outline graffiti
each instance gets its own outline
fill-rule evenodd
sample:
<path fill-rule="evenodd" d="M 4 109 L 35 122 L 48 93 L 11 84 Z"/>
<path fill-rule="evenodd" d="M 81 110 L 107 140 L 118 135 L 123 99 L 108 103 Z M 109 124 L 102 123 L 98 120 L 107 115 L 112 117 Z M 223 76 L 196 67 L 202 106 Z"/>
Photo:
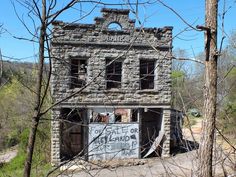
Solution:
<path fill-rule="evenodd" d="M 103 160 L 113 158 L 138 158 L 139 154 L 139 128 L 138 124 L 96 124 L 94 123 L 89 125 L 89 159 L 92 160 Z"/>

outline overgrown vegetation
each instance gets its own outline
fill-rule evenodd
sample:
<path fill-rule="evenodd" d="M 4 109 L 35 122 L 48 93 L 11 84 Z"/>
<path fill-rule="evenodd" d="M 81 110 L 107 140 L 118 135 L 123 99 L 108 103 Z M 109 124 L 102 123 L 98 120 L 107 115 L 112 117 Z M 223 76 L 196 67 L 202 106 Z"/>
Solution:
<path fill-rule="evenodd" d="M 6 176 L 10 176 L 14 177 L 23 175 L 23 170 L 26 154 L 28 139 L 29 132 L 30 118 L 32 115 L 33 108 L 32 105 L 34 100 L 32 99 L 34 94 L 34 84 L 35 86 L 33 64 L 28 63 L 25 65 L 22 63 L 13 63 L 11 68 L 9 62 L 5 62 L 4 72 L 2 82 L 0 94 L 0 150 L 6 149 L 13 146 L 17 145 L 18 152 L 16 157 L 9 163 L 3 164 L 0 167 L 0 176 L 4 177 Z M 50 115 L 48 114 L 44 116 L 45 120 L 40 123 L 36 140 L 36 146 L 34 156 L 33 155 L 34 167 L 32 172 L 32 176 L 44 176 L 50 167 L 50 125 L 49 121 Z"/>
<path fill-rule="evenodd" d="M 235 142 L 236 136 L 236 89 L 235 84 L 236 86 L 236 79 L 235 81 L 236 75 L 236 69 L 235 67 L 229 72 L 228 76 L 227 81 L 229 84 L 229 88 L 230 90 L 226 96 L 225 100 L 223 104 L 223 108 L 220 113 L 219 115 L 220 119 L 219 127 L 224 133 L 224 134 L 228 135 L 234 144 L 236 144 L 236 140 Z"/>
<path fill-rule="evenodd" d="M 236 144 L 236 118 L 235 120 L 236 114 L 236 56 L 236 45 L 235 47 L 236 32 L 233 32 L 229 39 L 228 45 L 222 51 L 222 53 L 218 62 L 218 91 L 217 95 L 218 99 L 218 109 L 217 128 L 222 131 L 223 134 Z M 173 62 L 172 81 L 172 96 L 173 94 L 172 103 L 173 107 L 179 109 L 183 111 L 187 114 L 193 109 L 198 109 L 202 115 L 203 113 L 203 99 L 204 77 L 203 73 L 204 68 L 203 65 L 190 62 L 174 60 Z M 175 53 L 176 58 L 187 58 L 184 50 L 178 49 Z M 185 124 L 194 125 L 196 119 L 190 116 L 189 117 L 189 122 L 185 120 Z M 201 53 L 197 58 L 198 60 L 203 61 L 205 56 Z M 194 74 L 190 71 L 194 69 L 191 69 L 188 68 L 195 68 Z"/>
<path fill-rule="evenodd" d="M 51 167 L 50 166 L 50 147 L 49 149 L 50 140 L 49 135 L 50 137 L 49 131 L 49 127 L 45 124 L 46 125 L 41 125 L 38 134 L 36 142 L 37 142 L 37 146 L 36 146 L 34 155 L 33 160 L 34 165 L 32 173 L 32 176 L 44 176 Z M 26 155 L 26 150 L 29 132 L 29 129 L 25 129 L 19 136 L 18 154 L 17 155 L 10 163 L 4 164 L 2 166 L 0 172 L 0 176 L 4 177 L 5 176 L 9 176 L 13 177 L 17 176 L 21 176 L 23 175 L 23 171 L 22 170 L 24 166 L 24 163 Z"/>

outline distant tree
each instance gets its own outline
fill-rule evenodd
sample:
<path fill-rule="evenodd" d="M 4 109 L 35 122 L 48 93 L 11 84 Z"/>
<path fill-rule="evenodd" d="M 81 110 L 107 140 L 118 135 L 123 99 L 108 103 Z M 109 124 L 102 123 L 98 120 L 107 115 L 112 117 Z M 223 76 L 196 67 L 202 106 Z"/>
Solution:
<path fill-rule="evenodd" d="M 194 59 L 189 59 L 185 50 L 181 49 L 178 49 L 173 52 L 174 58 L 172 66 L 172 72 L 171 76 L 172 80 L 172 106 L 176 109 L 178 109 L 184 111 L 188 111 L 188 109 L 193 108 L 202 109 L 202 105 L 203 99 L 202 95 L 203 79 L 202 80 L 203 74 L 203 64 L 199 62 L 194 62 Z M 196 60 L 201 61 L 204 59 L 200 56 L 198 56 Z"/>
<path fill-rule="evenodd" d="M 222 130 L 225 135 L 230 137 L 230 139 L 235 139 L 236 131 L 235 126 L 236 128 L 236 118 L 235 120 L 236 112 L 236 86 L 235 88 L 236 82 L 236 59 L 235 55 L 236 53 L 236 49 L 234 43 L 234 41 L 236 37 L 236 32 L 233 32 L 229 37 L 229 43 L 226 48 L 222 51 L 221 58 L 221 59 L 218 65 L 219 79 L 218 90 L 218 94 L 219 116 L 220 118 L 218 122 L 219 123 L 218 127 Z"/>

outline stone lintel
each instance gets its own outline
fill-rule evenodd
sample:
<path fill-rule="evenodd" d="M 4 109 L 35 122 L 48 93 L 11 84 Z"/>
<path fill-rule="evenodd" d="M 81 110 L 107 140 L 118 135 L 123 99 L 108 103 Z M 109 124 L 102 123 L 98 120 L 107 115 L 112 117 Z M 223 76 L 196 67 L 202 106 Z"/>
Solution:
<path fill-rule="evenodd" d="M 168 45 L 163 45 L 159 46 L 157 45 L 151 46 L 148 44 L 142 44 L 132 43 L 134 44 L 130 43 L 123 43 L 115 42 L 117 43 L 109 42 L 88 42 L 72 41 L 61 41 L 55 40 L 50 43 L 53 45 L 74 45 L 81 46 L 79 45 L 88 46 L 86 45 L 90 46 L 94 46 L 92 45 L 97 46 L 125 46 L 129 47 L 131 45 L 133 47 L 139 47 L 152 48 L 154 47 L 160 49 L 167 50 L 171 48 L 173 48 Z"/>
<path fill-rule="evenodd" d="M 92 108 L 94 107 L 101 108 L 105 107 L 110 108 L 117 108 L 115 107 L 122 108 L 145 108 L 143 107 L 152 108 L 157 108 L 170 109 L 171 107 L 171 105 L 169 104 L 155 104 L 157 105 L 151 104 L 138 104 L 140 105 L 134 104 L 120 104 L 122 105 L 115 104 L 107 105 L 109 104 L 103 105 L 96 103 L 82 103 L 74 102 L 66 103 L 64 102 L 57 106 L 59 108 L 69 108 L 67 107 L 76 108 Z"/>
<path fill-rule="evenodd" d="M 129 9 L 121 9 L 111 8 L 113 9 L 109 8 L 103 8 L 102 7 L 101 12 L 114 13 L 128 15 L 130 11 Z"/>

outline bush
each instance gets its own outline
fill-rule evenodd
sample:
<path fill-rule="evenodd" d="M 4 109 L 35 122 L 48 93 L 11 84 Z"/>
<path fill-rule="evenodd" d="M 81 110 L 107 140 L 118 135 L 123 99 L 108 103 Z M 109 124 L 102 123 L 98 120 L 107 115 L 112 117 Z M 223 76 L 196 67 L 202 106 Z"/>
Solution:
<path fill-rule="evenodd" d="M 28 140 L 29 134 L 29 129 L 28 128 L 24 130 L 22 130 L 24 131 L 20 134 L 19 151 L 24 152 L 26 152 Z"/>
<path fill-rule="evenodd" d="M 19 142 L 19 135 L 17 130 L 13 131 L 6 136 L 7 137 L 1 137 L 5 140 L 3 140 L 3 145 L 5 149 L 12 147 L 18 144 Z"/>
<path fill-rule="evenodd" d="M 48 171 L 51 167 L 50 163 L 48 163 L 50 159 L 49 156 L 50 145 L 49 140 L 50 142 L 49 135 L 49 128 L 44 126 L 42 127 L 39 126 L 37 133 L 34 152 L 33 156 L 32 177 L 44 176 Z M 23 174 L 23 170 L 26 156 L 26 152 L 29 134 L 29 130 L 27 127 L 19 136 L 18 134 L 19 140 L 18 153 L 17 155 L 11 162 L 2 164 L 2 166 L 0 166 L 0 177 L 4 177 L 9 176 L 9 177 L 22 176 Z"/>

